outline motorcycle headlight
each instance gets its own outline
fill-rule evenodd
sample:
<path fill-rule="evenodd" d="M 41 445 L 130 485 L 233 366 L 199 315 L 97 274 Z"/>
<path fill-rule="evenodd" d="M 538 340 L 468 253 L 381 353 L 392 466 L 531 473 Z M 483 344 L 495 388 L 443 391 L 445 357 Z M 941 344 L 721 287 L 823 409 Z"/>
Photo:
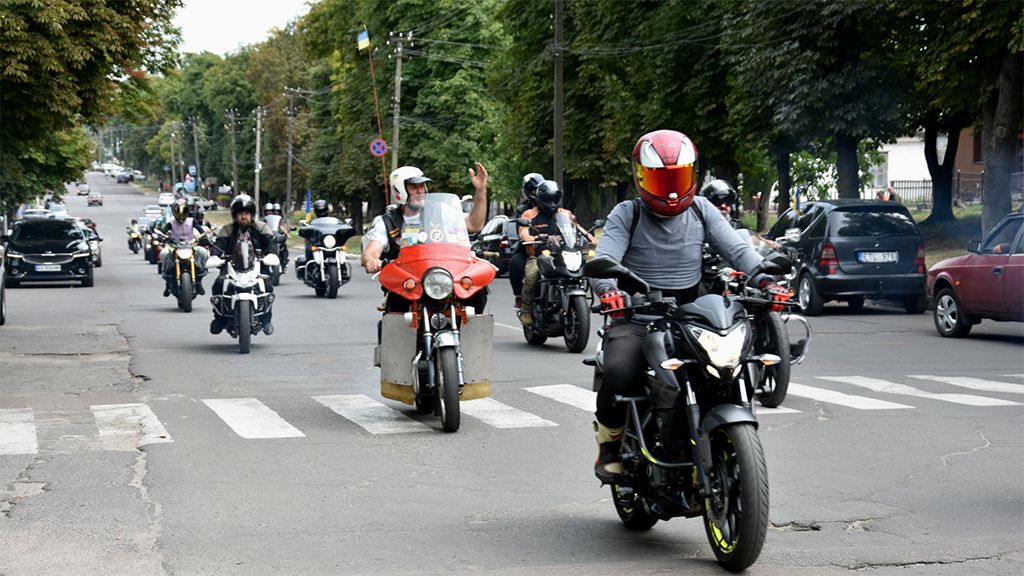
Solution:
<path fill-rule="evenodd" d="M 436 269 L 427 273 L 422 282 L 424 290 L 428 297 L 436 300 L 440 300 L 449 297 L 452 293 L 454 281 L 452 277 L 447 271 Z"/>
<path fill-rule="evenodd" d="M 249 271 L 239 274 L 234 281 L 235 285 L 240 288 L 249 288 L 256 284 L 260 277 L 260 275 L 255 268 Z"/>
<path fill-rule="evenodd" d="M 188 260 L 192 258 L 193 252 L 191 248 L 179 248 L 175 251 L 177 258 L 184 260 Z"/>
<path fill-rule="evenodd" d="M 329 249 L 336 247 L 336 238 L 332 235 L 328 235 L 323 238 L 324 247 Z"/>
<path fill-rule="evenodd" d="M 575 272 L 579 270 L 582 265 L 583 258 L 581 253 L 577 251 L 564 251 L 562 254 L 563 260 L 568 271 Z"/>
<path fill-rule="evenodd" d="M 708 356 L 709 360 L 716 368 L 735 367 L 739 365 L 747 333 L 747 326 L 742 323 L 723 336 L 712 331 L 689 325 L 688 329 Z"/>

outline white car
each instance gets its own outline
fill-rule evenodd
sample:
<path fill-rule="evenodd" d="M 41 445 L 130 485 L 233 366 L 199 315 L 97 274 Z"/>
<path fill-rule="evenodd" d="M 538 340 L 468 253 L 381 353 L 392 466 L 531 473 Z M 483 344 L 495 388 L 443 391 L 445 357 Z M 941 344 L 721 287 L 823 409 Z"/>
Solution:
<path fill-rule="evenodd" d="M 146 176 L 142 171 L 138 170 L 132 170 L 132 172 L 135 181 L 145 181 L 147 177 Z"/>
<path fill-rule="evenodd" d="M 155 205 L 147 205 L 144 211 L 144 215 L 149 218 L 156 220 L 161 220 L 164 214 L 164 210 L 161 206 Z"/>
<path fill-rule="evenodd" d="M 23 212 L 22 217 L 23 219 L 38 218 L 52 218 L 53 214 L 49 210 L 43 209 L 27 209 Z"/>
<path fill-rule="evenodd" d="M 158 204 L 161 206 L 168 206 L 173 204 L 175 198 L 173 194 L 169 192 L 161 192 L 158 197 Z"/>
<path fill-rule="evenodd" d="M 51 218 L 67 218 L 69 215 L 66 208 L 64 204 L 60 203 L 50 203 L 49 210 L 52 214 Z"/>

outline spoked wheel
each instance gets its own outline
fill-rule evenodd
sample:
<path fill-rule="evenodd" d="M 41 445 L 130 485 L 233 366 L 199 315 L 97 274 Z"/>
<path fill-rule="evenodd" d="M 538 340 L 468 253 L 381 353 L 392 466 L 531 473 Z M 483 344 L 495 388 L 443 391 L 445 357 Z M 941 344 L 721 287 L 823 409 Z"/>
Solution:
<path fill-rule="evenodd" d="M 327 279 L 327 285 L 326 296 L 330 299 L 335 299 L 337 296 L 339 285 L 339 277 L 338 268 L 336 263 L 328 263 L 326 271 Z"/>
<path fill-rule="evenodd" d="M 749 423 L 734 423 L 716 429 L 710 433 L 712 464 L 709 473 L 712 493 L 705 501 L 704 519 L 707 537 L 719 564 L 731 572 L 739 572 L 753 564 L 759 555 L 766 536 L 769 512 L 769 498 L 768 479 L 763 449 L 754 426 Z"/>
<path fill-rule="evenodd" d="M 439 369 L 437 373 L 438 381 L 438 393 L 439 406 L 442 428 L 445 432 L 456 432 L 460 426 L 459 383 L 457 350 L 453 347 L 445 347 L 438 350 Z"/>
<path fill-rule="evenodd" d="M 190 272 L 182 272 L 179 282 L 179 306 L 184 312 L 188 313 L 192 311 L 193 284 L 191 274 Z"/>
<path fill-rule="evenodd" d="M 246 300 L 239 300 L 236 305 L 235 318 L 237 325 L 237 329 L 239 345 L 239 352 L 242 354 L 248 354 L 250 350 L 252 331 L 253 314 L 252 303 Z"/>
<path fill-rule="evenodd" d="M 586 299 L 582 296 L 576 296 L 571 299 L 569 307 L 565 310 L 564 327 L 564 339 L 567 350 L 572 353 L 582 352 L 586 347 L 589 339 L 590 331 L 590 322 L 589 309 Z"/>
<path fill-rule="evenodd" d="M 621 521 L 626 528 L 636 531 L 647 531 L 660 520 L 649 512 L 643 499 L 630 487 L 615 485 L 611 485 L 612 499 Z"/>
<path fill-rule="evenodd" d="M 791 352 L 789 339 L 785 324 L 778 312 L 770 312 L 758 320 L 755 326 L 755 342 L 754 349 L 757 354 L 773 354 L 779 356 L 780 363 L 770 366 L 758 366 L 757 398 L 763 406 L 773 408 L 781 405 L 785 398 L 787 393 L 791 370 Z"/>

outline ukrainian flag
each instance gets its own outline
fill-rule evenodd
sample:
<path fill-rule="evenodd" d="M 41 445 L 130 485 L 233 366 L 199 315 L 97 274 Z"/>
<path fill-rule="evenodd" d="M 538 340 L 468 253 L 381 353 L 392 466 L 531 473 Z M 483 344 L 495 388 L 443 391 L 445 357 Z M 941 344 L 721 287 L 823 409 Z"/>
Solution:
<path fill-rule="evenodd" d="M 369 48 L 370 44 L 369 35 L 366 29 L 357 36 L 357 41 L 358 49 L 361 50 L 367 48 Z"/>

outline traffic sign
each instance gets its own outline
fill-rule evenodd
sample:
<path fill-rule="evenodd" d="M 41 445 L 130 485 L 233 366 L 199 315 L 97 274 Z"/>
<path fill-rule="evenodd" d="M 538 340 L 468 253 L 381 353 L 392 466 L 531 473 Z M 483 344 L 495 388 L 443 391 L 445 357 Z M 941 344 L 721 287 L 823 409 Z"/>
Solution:
<path fill-rule="evenodd" d="M 372 155 L 379 157 L 384 156 L 388 149 L 387 143 L 382 139 L 378 138 L 373 140 L 370 145 L 370 150 Z"/>
<path fill-rule="evenodd" d="M 195 165 L 189 165 L 188 167 L 188 171 L 191 176 L 195 177 L 197 174 L 197 170 Z"/>

